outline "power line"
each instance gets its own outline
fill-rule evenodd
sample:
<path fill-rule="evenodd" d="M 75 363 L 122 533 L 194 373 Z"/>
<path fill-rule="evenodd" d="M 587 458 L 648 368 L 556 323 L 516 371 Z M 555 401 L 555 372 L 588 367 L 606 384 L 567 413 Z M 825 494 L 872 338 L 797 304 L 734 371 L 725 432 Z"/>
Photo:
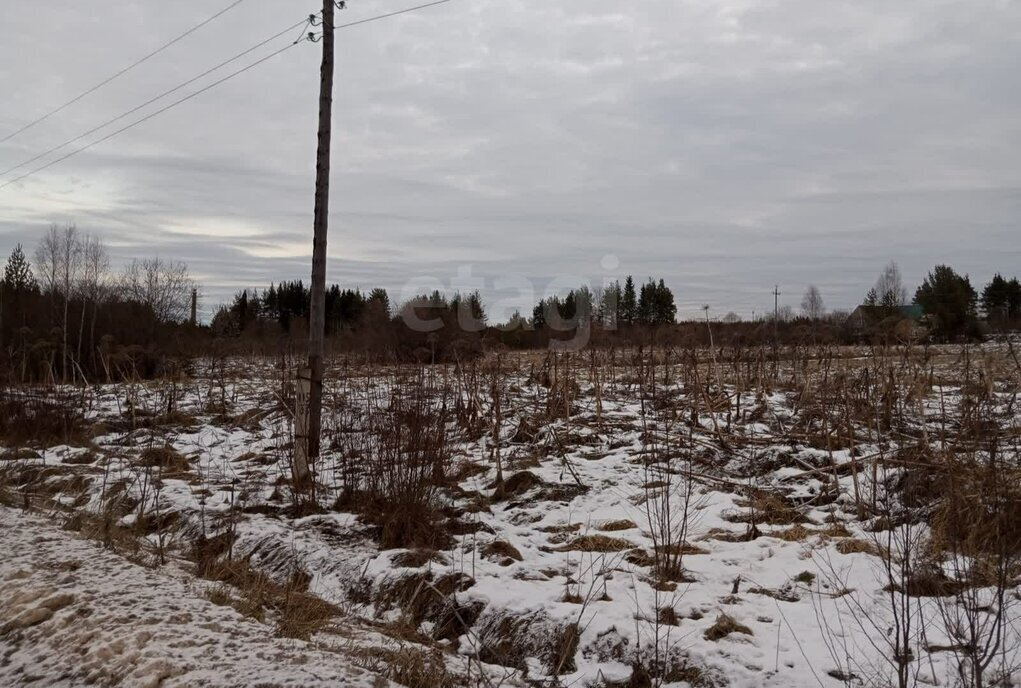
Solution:
<path fill-rule="evenodd" d="M 245 0 L 236 0 L 228 6 L 146 55 L 75 97 L 27 124 L 0 140 L 3 143 L 31 128 L 99 89 L 158 54 L 219 17 L 243 2 Z"/>
<path fill-rule="evenodd" d="M 0 190 L 36 174 L 52 166 L 99 144 L 187 101 L 237 76 L 299 44 L 303 38 L 299 37 L 291 43 L 272 53 L 244 67 L 221 78 L 194 92 L 175 101 L 96 140 L 0 185 Z M 437 1 L 389 13 L 379 15 L 347 24 L 334 26 L 334 28 L 345 28 L 386 18 L 449 2 L 451 0 L 437 0 Z M 304 22 L 299 22 L 285 30 L 289 32 Z M 310 23 L 315 15 L 311 15 L 306 21 Z M 312 39 L 312 33 L 307 38 Z"/>
<path fill-rule="evenodd" d="M 452 0 L 436 0 L 436 1 L 391 12 L 343 24 L 333 26 L 334 29 L 340 29 L 347 28 L 415 11 L 447 3 Z M 321 38 L 321 34 L 315 34 L 309 33 L 309 39 L 315 42 Z"/>
<path fill-rule="evenodd" d="M 137 120 L 61 157 L 55 159 L 22 175 L 0 185 L 0 190 L 46 169 L 51 166 L 67 159 L 138 125 L 184 102 L 221 84 L 234 77 L 239 75 L 297 45 L 301 42 L 300 39 L 224 77 Z"/>
<path fill-rule="evenodd" d="M 334 26 L 335 29 L 339 29 L 346 28 L 387 18 L 407 13 L 450 2 L 452 0 L 436 0 L 436 1 L 384 14 L 379 15 L 369 18 L 339 25 Z"/>
<path fill-rule="evenodd" d="M 91 129 L 18 164 L 0 172 L 1 177 L 43 158 L 104 128 L 189 85 L 256 50 L 300 26 L 308 26 L 311 22 L 311 17 L 294 24 L 209 69 L 146 101 L 123 113 L 96 126 Z M 295 42 L 298 42 L 305 36 L 301 35 Z"/>

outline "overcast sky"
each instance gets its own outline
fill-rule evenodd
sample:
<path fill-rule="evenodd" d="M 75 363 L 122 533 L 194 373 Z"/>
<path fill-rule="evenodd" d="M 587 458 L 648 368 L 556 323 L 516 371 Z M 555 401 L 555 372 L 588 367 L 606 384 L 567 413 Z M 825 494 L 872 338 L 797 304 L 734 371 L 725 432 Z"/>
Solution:
<path fill-rule="evenodd" d="M 746 317 L 771 307 L 774 282 L 794 307 L 809 283 L 817 284 L 829 308 L 857 303 L 887 260 L 897 260 L 911 290 L 934 263 L 947 262 L 982 285 L 995 271 L 1021 274 L 1021 3 L 1005 0 L 848 0 L 639 0 L 454 0 L 444 5 L 338 32 L 328 279 L 349 286 L 385 286 L 395 299 L 428 284 L 480 287 L 496 319 L 527 279 L 539 297 L 548 286 L 634 275 L 662 277 L 674 289 L 682 318 L 709 303 L 717 316 L 731 309 Z M 105 238 L 118 264 L 140 254 L 185 260 L 203 288 L 207 310 L 237 289 L 309 276 L 320 45 L 305 42 L 225 84 L 23 182 L 0 190 L 0 250 L 6 255 L 18 241 L 32 249 L 49 223 L 70 223 Z M 126 1 L 6 0 L 0 10 L 0 139 L 228 5 L 228 0 Z M 0 170 L 14 165 L 142 102 L 318 10 L 315 0 L 246 0 L 235 9 L 104 88 L 0 146 Z M 336 21 L 351 21 L 420 3 L 416 0 L 351 0 Z M 285 37 L 248 60 L 287 44 Z"/>

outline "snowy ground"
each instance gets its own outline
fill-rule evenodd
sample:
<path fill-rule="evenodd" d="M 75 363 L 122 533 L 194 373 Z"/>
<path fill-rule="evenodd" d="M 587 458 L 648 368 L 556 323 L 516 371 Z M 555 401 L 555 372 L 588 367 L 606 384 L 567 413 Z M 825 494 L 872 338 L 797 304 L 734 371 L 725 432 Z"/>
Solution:
<path fill-rule="evenodd" d="M 49 520 L 0 506 L 0 670 L 0 684 L 7 686 L 121 685 L 126 686 L 321 686 L 380 687 L 389 682 L 351 664 L 349 657 L 299 641 L 273 637 L 273 628 L 242 616 L 232 608 L 211 603 L 191 577 L 172 567 L 154 569 L 142 567 L 60 529 Z"/>
<path fill-rule="evenodd" d="M 859 355 L 834 362 L 799 362 L 770 385 L 758 382 L 751 364 L 734 364 L 711 394 L 680 365 L 652 370 L 652 395 L 625 358 L 597 372 L 577 358 L 564 417 L 552 383 L 536 373 L 543 361 L 524 359 L 500 373 L 503 405 L 495 434 L 490 389 L 461 371 L 431 368 L 429 383 L 454 388 L 467 421 L 450 422 L 451 471 L 463 477 L 438 494 L 455 536 L 438 552 L 381 548 L 358 515 L 331 508 L 352 468 L 374 450 L 366 429 L 400 386 L 417 384 L 417 369 L 368 370 L 345 366 L 332 371 L 325 424 L 331 440 L 318 472 L 323 513 L 292 519 L 286 483 L 291 428 L 282 404 L 287 388 L 271 361 L 241 361 L 178 384 L 115 385 L 98 388 L 88 400 L 95 429 L 92 441 L 10 454 L 10 493 L 99 516 L 117 505 L 116 523 L 129 530 L 145 519 L 142 557 L 187 550 L 199 535 L 230 535 L 231 555 L 282 579 L 300 571 L 310 578 L 310 591 L 354 616 L 416 636 L 470 676 L 485 668 L 488 679 L 458 678 L 452 685 L 509 685 L 525 677 L 542 685 L 623 686 L 651 667 L 655 684 L 710 686 L 795 686 L 884 685 L 890 678 L 892 611 L 902 598 L 884 591 L 883 559 L 873 554 L 871 520 L 857 518 L 854 494 L 874 494 L 899 475 L 900 468 L 868 469 L 946 431 L 962 395 L 962 365 L 992 390 L 988 407 L 1016 446 L 1021 413 L 1011 399 L 1018 385 L 1012 362 L 976 351 L 973 361 L 955 350 L 936 363 L 928 351 L 881 363 Z M 87 577 L 110 603 L 55 597 L 53 617 L 0 639 L 14 650 L 2 671 L 47 672 L 46 677 L 114 668 L 138 683 L 167 671 L 168 684 L 218 683 L 203 669 L 240 660 L 239 685 L 261 676 L 260 660 L 274 667 L 270 682 L 334 683 L 344 660 L 320 649 L 307 652 L 197 595 L 185 575 L 124 566 L 123 560 L 59 532 L 10 536 L 37 521 L 8 511 L 3 514 L 3 541 L 23 553 L 3 563 L 2 620 L 40 614 L 51 596 L 88 588 L 73 577 Z M 931 598 L 915 598 L 912 680 L 923 685 L 955 685 L 955 665 L 950 646 Z M 888 431 L 880 433 L 871 420 L 834 432 L 856 408 L 846 399 L 861 394 L 862 369 L 875 379 L 896 368 L 899 382 Z M 685 532 L 668 539 L 687 543 L 681 573 L 668 581 L 654 575 L 651 560 L 664 541 L 659 513 L 690 509 Z M 1021 646 L 1021 620 L 1011 611 L 1005 668 Z M 157 472 L 147 456 L 165 446 L 180 455 Z M 765 493 L 781 500 L 776 514 L 748 499 Z M 497 445 L 509 491 L 495 490 Z M 51 643 L 60 629 L 90 640 Z M 10 602 L 23 592 L 41 590 L 37 602 Z M 247 629 L 254 641 L 233 644 L 238 628 Z M 93 616 L 109 605 L 109 624 L 98 624 Z M 48 648 L 42 666 L 33 659 L 40 646 Z"/>

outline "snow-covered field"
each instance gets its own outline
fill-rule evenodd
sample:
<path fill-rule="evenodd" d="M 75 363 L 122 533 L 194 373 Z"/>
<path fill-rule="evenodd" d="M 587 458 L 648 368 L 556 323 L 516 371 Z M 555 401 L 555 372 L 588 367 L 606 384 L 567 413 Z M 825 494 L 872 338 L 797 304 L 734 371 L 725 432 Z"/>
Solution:
<path fill-rule="evenodd" d="M 914 519 L 901 492 L 934 446 L 982 457 L 981 441 L 966 443 L 970 408 L 995 421 L 1000 451 L 1017 470 L 1019 370 L 1001 348 L 958 350 L 802 352 L 773 367 L 756 354 L 690 365 L 683 352 L 662 352 L 653 360 L 633 352 L 552 358 L 508 355 L 461 367 L 371 368 L 341 361 L 329 371 L 325 453 L 316 470 L 318 507 L 295 515 L 289 477 L 291 433 L 288 380 L 272 360 L 200 363 L 188 380 L 100 386 L 86 395 L 91 432 L 69 444 L 11 449 L 1 462 L 7 502 L 41 509 L 150 567 L 143 568 L 19 513 L 2 511 L 4 552 L 16 552 L 1 562 L 2 677 L 139 682 L 166 678 L 166 685 L 372 682 L 316 633 L 314 648 L 273 636 L 273 628 L 211 603 L 181 559 L 214 542 L 218 558 L 241 561 L 281 582 L 301 577 L 310 592 L 337 607 L 338 614 L 430 653 L 443 652 L 446 685 L 603 685 L 790 686 L 897 685 L 897 656 L 914 686 L 958 683 L 959 642 L 945 631 L 946 596 L 904 596 L 888 589 L 903 567 L 904 541 L 928 536 L 924 504 Z M 410 547 L 380 548 L 382 524 L 358 504 L 366 485 L 387 482 L 379 457 L 408 416 L 401 402 L 421 397 L 441 421 L 442 474 L 433 486 L 437 519 Z M 1004 602 L 1003 640 L 986 674 L 1021 686 L 1016 666 L 1021 643 L 1017 579 L 1012 577 Z M 362 657 L 360 662 L 407 684 L 425 685 L 429 680 Z M 406 439 L 429 431 L 416 424 Z"/>
<path fill-rule="evenodd" d="M 207 599 L 193 578 L 175 567 L 145 568 L 63 530 L 47 519 L 0 506 L 0 682 L 4 685 L 68 686 L 73 685 L 174 686 L 268 685 L 313 686 L 343 686 L 374 688 L 389 685 L 385 679 L 353 666 L 348 655 L 301 641 L 274 637 L 271 628 Z"/>

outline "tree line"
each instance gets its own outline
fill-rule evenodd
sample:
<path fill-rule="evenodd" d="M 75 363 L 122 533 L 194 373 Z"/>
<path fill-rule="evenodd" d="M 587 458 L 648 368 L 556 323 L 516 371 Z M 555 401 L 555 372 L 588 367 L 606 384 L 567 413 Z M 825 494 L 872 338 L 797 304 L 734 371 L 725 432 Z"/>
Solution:
<path fill-rule="evenodd" d="M 185 264 L 156 257 L 135 259 L 117 273 L 112 269 L 107 248 L 100 237 L 79 231 L 73 224 L 61 228 L 52 224 L 40 239 L 31 262 L 20 244 L 13 249 L 4 267 L 0 290 L 0 372 L 21 381 L 81 381 L 153 374 L 161 358 L 153 353 L 158 348 L 166 348 L 174 333 L 190 322 L 195 288 Z"/>
<path fill-rule="evenodd" d="M 663 278 L 657 281 L 651 278 L 636 292 L 633 276 L 628 275 L 623 285 L 618 280 L 604 288 L 593 291 L 586 285 L 570 291 L 563 297 L 555 295 L 540 300 L 533 309 L 530 327 L 538 329 L 548 326 L 556 328 L 569 328 L 594 322 L 608 328 L 636 325 L 659 326 L 675 323 L 677 311 L 672 291 L 666 286 Z"/>
<path fill-rule="evenodd" d="M 1021 328 L 1021 284 L 1017 277 L 1007 278 L 997 272 L 979 293 L 967 274 L 961 275 L 948 265 L 935 265 L 911 295 L 904 283 L 896 262 L 890 262 L 883 269 L 855 312 L 865 326 L 866 334 L 882 338 L 909 319 L 916 320 L 928 338 L 943 342 L 963 338 L 976 339 L 991 330 L 1007 330 Z M 811 321 L 823 320 L 827 315 L 820 291 L 810 284 L 801 302 L 802 317 Z M 845 319 L 852 314 L 837 312 L 837 319 Z"/>
<path fill-rule="evenodd" d="M 156 374 L 166 363 L 166 353 L 177 350 L 208 351 L 211 341 L 232 341 L 265 351 L 278 349 L 282 340 L 299 347 L 307 335 L 311 288 L 301 280 L 276 282 L 262 291 L 243 289 L 218 309 L 208 327 L 193 321 L 197 289 L 184 263 L 155 257 L 134 259 L 121 270 L 112 269 L 107 248 L 100 237 L 78 231 L 75 226 L 52 226 L 45 232 L 30 259 L 20 244 L 10 253 L 0 281 L 0 353 L 3 372 L 20 380 L 78 381 Z M 583 286 L 540 299 L 526 316 L 516 311 L 506 323 L 491 324 L 479 292 L 448 295 L 435 291 L 395 305 L 383 288 L 363 291 L 334 284 L 326 292 L 326 326 L 332 350 L 357 350 L 387 358 L 444 361 L 481 352 L 485 345 L 530 348 L 584 335 L 579 341 L 600 345 L 627 345 L 656 341 L 679 344 L 703 338 L 707 322 L 678 324 L 675 296 L 663 279 L 649 278 L 640 286 L 629 276 L 601 287 Z M 1021 282 L 997 273 L 979 293 L 969 278 L 946 265 L 936 265 L 911 295 L 893 261 L 884 268 L 856 311 L 866 329 L 855 328 L 848 312 L 828 312 L 819 289 L 811 284 L 802 298 L 800 315 L 787 305 L 763 317 L 765 328 L 729 313 L 713 326 L 721 337 L 753 343 L 793 337 L 832 342 L 928 336 L 943 341 L 979 336 L 990 328 L 1017 328 L 1021 323 Z"/>

